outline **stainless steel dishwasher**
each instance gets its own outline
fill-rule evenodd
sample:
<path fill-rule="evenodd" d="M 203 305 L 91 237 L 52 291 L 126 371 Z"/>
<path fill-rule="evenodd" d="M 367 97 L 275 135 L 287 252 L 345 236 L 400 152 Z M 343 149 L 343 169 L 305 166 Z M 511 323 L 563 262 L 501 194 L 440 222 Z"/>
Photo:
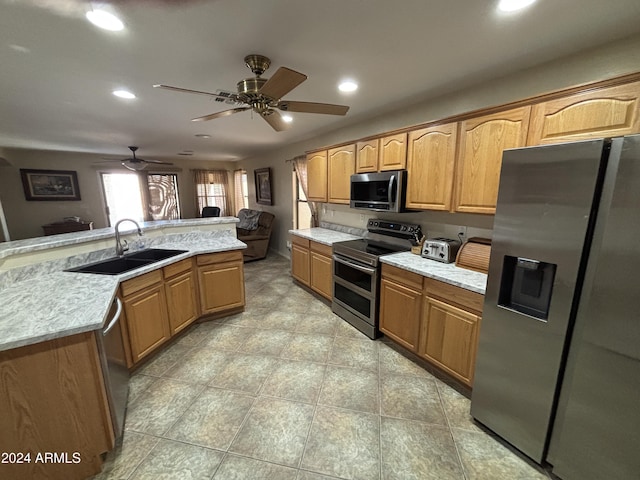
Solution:
<path fill-rule="evenodd" d="M 122 437 L 129 389 L 129 377 L 121 328 L 119 320 L 122 310 L 122 302 L 116 297 L 110 310 L 109 320 L 101 332 L 98 332 L 98 345 L 109 405 L 116 439 Z"/>

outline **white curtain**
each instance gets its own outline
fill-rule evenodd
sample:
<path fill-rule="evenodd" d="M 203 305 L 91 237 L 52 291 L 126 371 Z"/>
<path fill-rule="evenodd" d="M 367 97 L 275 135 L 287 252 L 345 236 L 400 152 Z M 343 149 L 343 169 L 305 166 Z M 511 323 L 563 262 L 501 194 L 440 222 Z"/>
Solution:
<path fill-rule="evenodd" d="M 220 208 L 220 216 L 227 216 L 231 214 L 232 209 L 231 200 L 228 194 L 228 174 L 226 170 L 194 170 L 195 196 L 197 215 L 201 216 L 202 209 L 206 206 L 216 206 Z"/>

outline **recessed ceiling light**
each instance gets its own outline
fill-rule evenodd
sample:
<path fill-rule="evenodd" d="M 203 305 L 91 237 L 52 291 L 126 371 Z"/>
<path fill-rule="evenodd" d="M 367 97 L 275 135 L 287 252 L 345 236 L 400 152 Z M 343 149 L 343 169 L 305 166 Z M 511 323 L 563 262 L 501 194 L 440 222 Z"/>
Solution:
<path fill-rule="evenodd" d="M 211 136 L 207 134 L 195 134 L 194 136 L 198 138 L 201 138 L 206 139 L 211 138 Z"/>
<path fill-rule="evenodd" d="M 338 87 L 340 91 L 345 92 L 352 92 L 358 89 L 358 84 L 353 81 L 349 80 L 341 83 L 340 83 Z"/>
<path fill-rule="evenodd" d="M 86 17 L 91 23 L 100 28 L 111 31 L 119 31 L 124 29 L 124 25 L 122 21 L 114 15 L 110 13 L 103 10 L 91 10 L 86 13 Z"/>
<path fill-rule="evenodd" d="M 116 90 L 112 92 L 112 94 L 118 97 L 126 99 L 134 99 L 137 97 L 133 93 L 126 90 Z"/>
<path fill-rule="evenodd" d="M 528 6 L 535 2 L 537 0 L 500 0 L 498 7 L 500 11 L 506 12 L 510 12 L 514 11 L 519 10 Z"/>
<path fill-rule="evenodd" d="M 293 117 L 292 117 L 289 115 L 282 115 L 282 120 L 287 123 L 291 123 L 293 121 Z"/>

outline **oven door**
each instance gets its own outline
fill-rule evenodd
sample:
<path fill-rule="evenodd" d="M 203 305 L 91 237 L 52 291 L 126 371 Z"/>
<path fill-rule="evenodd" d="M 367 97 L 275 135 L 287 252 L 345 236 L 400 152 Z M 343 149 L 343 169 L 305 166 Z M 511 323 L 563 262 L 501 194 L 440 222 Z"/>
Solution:
<path fill-rule="evenodd" d="M 378 269 L 334 253 L 333 258 L 334 271 L 333 276 L 334 285 L 333 292 L 333 302 L 370 325 L 375 327 L 377 305 Z"/>

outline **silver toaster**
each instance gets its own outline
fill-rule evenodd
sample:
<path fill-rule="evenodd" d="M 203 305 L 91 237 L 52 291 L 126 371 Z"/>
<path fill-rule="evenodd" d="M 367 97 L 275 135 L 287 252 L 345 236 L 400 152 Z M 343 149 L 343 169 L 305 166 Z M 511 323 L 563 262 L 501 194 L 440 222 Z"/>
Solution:
<path fill-rule="evenodd" d="M 451 263 L 455 261 L 457 253 L 461 246 L 461 242 L 457 240 L 445 238 L 432 238 L 425 241 L 423 245 L 421 256 L 428 259 L 439 261 L 445 263 Z"/>

